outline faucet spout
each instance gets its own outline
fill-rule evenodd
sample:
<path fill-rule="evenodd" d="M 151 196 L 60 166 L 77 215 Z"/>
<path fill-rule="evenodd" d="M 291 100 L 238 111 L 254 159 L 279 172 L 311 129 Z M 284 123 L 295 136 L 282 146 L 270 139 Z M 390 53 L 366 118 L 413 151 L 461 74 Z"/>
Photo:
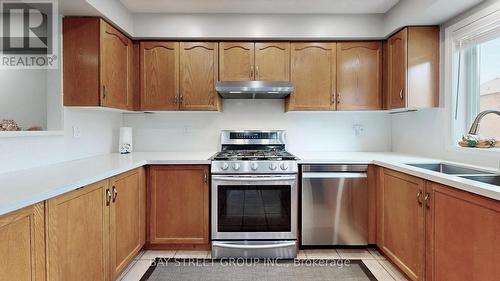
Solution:
<path fill-rule="evenodd" d="M 485 110 L 487 111 L 480 112 L 476 117 L 470 128 L 469 133 L 471 135 L 476 135 L 478 134 L 481 120 L 487 115 L 492 114 L 498 114 L 496 115 L 500 116 L 500 111 L 496 110 Z"/>

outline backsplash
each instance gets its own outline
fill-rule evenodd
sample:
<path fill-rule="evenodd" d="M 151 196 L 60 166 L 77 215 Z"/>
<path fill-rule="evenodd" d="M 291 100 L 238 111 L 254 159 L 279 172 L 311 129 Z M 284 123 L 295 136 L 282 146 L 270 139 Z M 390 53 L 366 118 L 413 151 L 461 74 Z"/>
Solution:
<path fill-rule="evenodd" d="M 391 151 L 391 123 L 389 114 L 382 112 L 284 112 L 283 100 L 223 100 L 223 113 L 211 112 L 168 112 L 149 114 L 142 113 L 124 114 L 123 119 L 123 125 L 134 127 L 134 151 L 218 151 L 220 147 L 220 131 L 226 129 L 282 129 L 287 130 L 287 147 L 289 151 Z"/>

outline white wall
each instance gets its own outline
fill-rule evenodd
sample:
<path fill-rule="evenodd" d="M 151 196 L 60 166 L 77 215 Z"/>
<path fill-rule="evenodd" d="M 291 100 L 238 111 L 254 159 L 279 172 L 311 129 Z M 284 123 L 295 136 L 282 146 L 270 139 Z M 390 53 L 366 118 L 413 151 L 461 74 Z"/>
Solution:
<path fill-rule="evenodd" d="M 72 109 L 65 109 L 65 121 L 64 136 L 23 137 L 9 138 L 0 138 L 0 173 L 39 166 L 96 155 L 105 154 L 117 151 L 119 128 L 122 123 L 122 117 L 120 113 L 88 110 Z M 79 126 L 81 131 L 81 138 L 73 138 L 72 131 L 72 126 Z"/>
<path fill-rule="evenodd" d="M 246 14 L 134 14 L 134 36 L 138 38 L 201 38 L 234 39 L 243 38 L 302 39 L 347 39 L 380 38 L 384 37 L 383 30 L 383 14 L 351 15 L 278 15 L 268 14 L 264 15 Z"/>
<path fill-rule="evenodd" d="M 34 70 L 0 69 L 0 120 L 5 119 L 13 119 L 25 130 L 31 127 L 39 126 L 46 130 L 47 124 L 47 70 L 40 69 Z"/>
<path fill-rule="evenodd" d="M 287 129 L 288 143 L 287 150 L 294 151 L 389 151 L 391 140 L 390 117 L 386 112 L 294 112 L 284 113 L 283 100 L 224 100 L 224 113 L 206 112 L 179 112 L 148 114 L 124 114 L 124 126 L 130 126 L 134 128 L 134 150 L 139 151 L 220 151 L 220 131 L 224 129 Z M 360 137 L 356 137 L 353 128 L 354 124 L 364 124 L 365 130 Z"/>

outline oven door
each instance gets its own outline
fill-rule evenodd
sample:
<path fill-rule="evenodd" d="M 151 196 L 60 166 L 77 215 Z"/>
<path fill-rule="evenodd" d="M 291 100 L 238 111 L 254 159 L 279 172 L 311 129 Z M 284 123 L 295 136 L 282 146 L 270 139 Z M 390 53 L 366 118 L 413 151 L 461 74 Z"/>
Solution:
<path fill-rule="evenodd" d="M 212 240 L 284 240 L 297 238 L 297 175 L 212 175 Z"/>

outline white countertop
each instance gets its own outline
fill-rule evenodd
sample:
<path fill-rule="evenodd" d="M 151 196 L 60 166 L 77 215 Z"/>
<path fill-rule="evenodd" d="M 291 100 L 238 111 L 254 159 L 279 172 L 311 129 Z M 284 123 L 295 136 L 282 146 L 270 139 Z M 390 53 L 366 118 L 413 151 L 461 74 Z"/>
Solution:
<path fill-rule="evenodd" d="M 95 182 L 108 178 L 141 166 L 151 164 L 210 164 L 210 159 L 216 152 L 135 152 L 127 155 L 111 154 L 87 158 L 13 172 L 0 174 L 0 215 L 4 214 L 65 193 Z M 299 164 L 325 164 L 329 163 L 358 164 L 374 164 L 406 173 L 415 176 L 494 199 L 500 200 L 500 187 L 495 186 L 426 170 L 406 165 L 403 163 L 425 163 L 452 162 L 409 155 L 385 152 L 291 152 L 301 159 Z M 468 165 L 459 164 L 469 167 L 497 173 L 499 171 Z"/>

